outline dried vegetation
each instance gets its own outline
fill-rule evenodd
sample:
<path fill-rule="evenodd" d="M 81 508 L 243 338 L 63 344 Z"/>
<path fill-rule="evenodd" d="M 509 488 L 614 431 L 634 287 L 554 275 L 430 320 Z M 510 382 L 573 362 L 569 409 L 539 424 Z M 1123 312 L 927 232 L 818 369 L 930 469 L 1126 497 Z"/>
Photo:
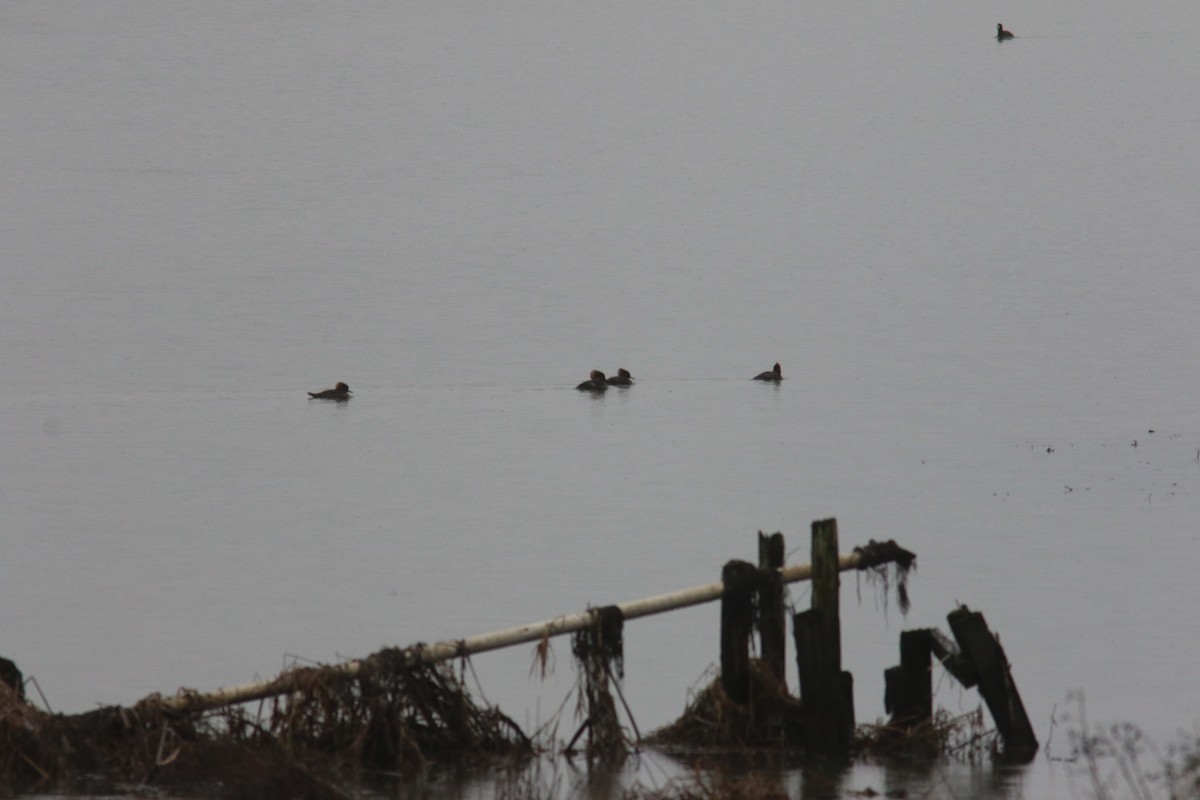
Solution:
<path fill-rule="evenodd" d="M 752 661 L 750 703 L 743 705 L 733 702 L 724 689 L 719 675 L 713 677 L 705 687 L 697 693 L 676 721 L 650 734 L 646 743 L 671 751 L 686 751 L 712 749 L 736 749 L 770 747 L 800 747 L 802 740 L 801 713 L 800 701 L 789 695 L 758 661 Z"/>
<path fill-rule="evenodd" d="M 241 706 L 206 712 L 175 713 L 155 694 L 130 708 L 108 707 L 70 716 L 45 713 L 27 702 L 19 690 L 0 681 L 0 789 L 11 791 L 48 788 L 87 778 L 145 785 L 216 784 L 260 797 L 339 797 L 336 783 L 367 771 L 403 771 L 437 761 L 459 763 L 530 755 L 534 747 L 517 725 L 497 709 L 477 705 L 448 665 L 411 665 L 402 649 L 377 652 L 355 678 L 340 677 L 337 672 L 311 666 L 292 670 L 297 690 L 261 704 L 253 715 Z"/>

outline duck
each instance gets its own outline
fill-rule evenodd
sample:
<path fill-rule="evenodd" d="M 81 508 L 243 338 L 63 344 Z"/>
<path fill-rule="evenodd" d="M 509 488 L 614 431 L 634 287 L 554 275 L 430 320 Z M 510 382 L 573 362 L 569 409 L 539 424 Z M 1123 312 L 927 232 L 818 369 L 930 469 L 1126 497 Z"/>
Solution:
<path fill-rule="evenodd" d="M 606 391 L 608 387 L 604 373 L 598 370 L 593 370 L 590 374 L 590 380 L 582 382 L 576 387 L 579 391 L 602 392 Z"/>
<path fill-rule="evenodd" d="M 755 380 L 773 382 L 780 382 L 782 379 L 781 367 L 779 363 L 776 363 L 771 371 L 762 372 L 753 378 Z"/>
<path fill-rule="evenodd" d="M 1014 34 L 1004 29 L 1001 23 L 997 23 L 997 34 L 996 38 L 1001 41 L 1014 38 Z"/>
<path fill-rule="evenodd" d="M 633 381 L 631 373 L 627 370 L 619 367 L 617 375 L 613 376 L 607 378 L 607 385 L 627 387 L 632 385 Z"/>
<path fill-rule="evenodd" d="M 346 383 L 339 381 L 333 389 L 328 389 L 317 392 L 308 392 L 310 398 L 315 399 L 343 401 L 349 400 L 352 393 Z"/>

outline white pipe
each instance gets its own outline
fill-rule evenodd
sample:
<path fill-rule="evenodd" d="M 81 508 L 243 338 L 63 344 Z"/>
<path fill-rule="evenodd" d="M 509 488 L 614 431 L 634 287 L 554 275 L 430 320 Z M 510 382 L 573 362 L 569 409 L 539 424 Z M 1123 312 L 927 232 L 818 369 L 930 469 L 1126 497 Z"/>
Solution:
<path fill-rule="evenodd" d="M 410 647 L 406 652 L 411 663 L 433 663 L 461 656 L 476 654 L 581 630 L 593 622 L 595 608 L 590 610 L 466 638 Z M 288 671 L 273 680 L 220 689 L 206 694 L 190 692 L 159 700 L 166 709 L 178 711 L 193 711 L 256 700 L 293 691 L 296 687 L 294 676 L 300 671 Z M 721 597 L 725 588 L 722 581 L 619 604 L 618 608 L 627 620 L 713 601 Z M 319 668 L 327 673 L 340 673 L 346 677 L 357 677 L 367 659 L 359 659 Z M 782 568 L 780 573 L 785 584 L 811 579 L 812 568 L 809 564 Z M 865 561 L 863 552 L 857 549 L 850 554 L 839 558 L 839 571 L 846 571 L 857 567 Z"/>

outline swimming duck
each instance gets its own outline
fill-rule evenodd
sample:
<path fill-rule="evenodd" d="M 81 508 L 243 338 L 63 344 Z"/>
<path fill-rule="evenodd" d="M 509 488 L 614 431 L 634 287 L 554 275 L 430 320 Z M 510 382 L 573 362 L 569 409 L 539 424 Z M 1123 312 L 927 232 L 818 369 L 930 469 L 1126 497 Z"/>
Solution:
<path fill-rule="evenodd" d="M 754 377 L 754 380 L 774 382 L 780 382 L 782 379 L 781 367 L 779 363 L 776 363 L 771 371 L 763 372 Z"/>
<path fill-rule="evenodd" d="M 997 40 L 1005 40 L 1015 38 L 1013 33 L 1004 29 L 1001 23 L 997 23 Z"/>
<path fill-rule="evenodd" d="M 623 368 L 619 368 L 617 375 L 607 378 L 607 384 L 615 386 L 631 386 L 633 382 L 632 376 L 630 372 Z"/>
<path fill-rule="evenodd" d="M 590 380 L 580 383 L 576 388 L 580 391 L 603 392 L 607 390 L 608 386 L 604 373 L 598 370 L 593 370 L 590 374 Z"/>
<path fill-rule="evenodd" d="M 317 392 L 308 392 L 310 398 L 326 400 L 345 401 L 349 400 L 352 393 L 346 383 L 338 382 L 334 389 L 328 389 Z"/>

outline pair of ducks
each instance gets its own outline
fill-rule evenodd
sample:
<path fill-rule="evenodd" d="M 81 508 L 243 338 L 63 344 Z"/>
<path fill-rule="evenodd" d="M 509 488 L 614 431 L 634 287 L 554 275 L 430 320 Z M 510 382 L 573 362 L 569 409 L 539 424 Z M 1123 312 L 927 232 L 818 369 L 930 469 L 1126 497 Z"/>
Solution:
<path fill-rule="evenodd" d="M 578 391 L 605 392 L 609 386 L 627 387 L 633 385 L 632 373 L 623 368 L 619 368 L 617 375 L 606 378 L 602 371 L 594 370 L 590 373 L 590 379 L 581 383 L 576 387 Z"/>
<path fill-rule="evenodd" d="M 581 383 L 576 387 L 579 391 L 602 392 L 607 390 L 609 385 L 622 386 L 628 386 L 633 384 L 632 377 L 628 371 L 620 368 L 617 376 L 606 378 L 603 372 L 594 369 L 590 374 L 590 379 Z M 763 372 L 755 376 L 753 380 L 778 383 L 783 380 L 780 363 L 776 363 L 772 370 Z"/>

